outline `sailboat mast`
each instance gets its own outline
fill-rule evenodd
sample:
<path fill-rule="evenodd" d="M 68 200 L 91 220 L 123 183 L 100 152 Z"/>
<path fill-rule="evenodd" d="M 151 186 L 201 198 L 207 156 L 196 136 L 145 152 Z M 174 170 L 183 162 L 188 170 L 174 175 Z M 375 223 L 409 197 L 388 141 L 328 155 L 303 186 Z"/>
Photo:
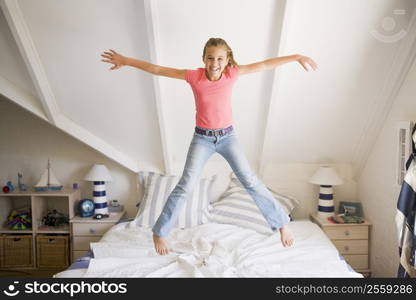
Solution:
<path fill-rule="evenodd" d="M 48 173 L 48 178 L 47 185 L 50 186 L 50 161 L 48 158 L 48 171 L 47 175 Z"/>

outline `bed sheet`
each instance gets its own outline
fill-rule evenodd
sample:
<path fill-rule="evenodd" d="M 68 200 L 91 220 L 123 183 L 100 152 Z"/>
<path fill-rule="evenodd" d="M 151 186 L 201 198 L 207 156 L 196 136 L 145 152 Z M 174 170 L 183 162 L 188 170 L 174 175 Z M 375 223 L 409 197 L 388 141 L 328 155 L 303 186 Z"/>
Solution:
<path fill-rule="evenodd" d="M 95 256 L 89 260 L 88 267 L 78 269 L 74 267 L 55 275 L 54 278 L 71 277 L 364 277 L 360 274 L 351 270 L 345 260 L 341 260 L 337 250 L 319 227 L 315 224 L 308 220 L 296 220 L 288 224 L 295 237 L 295 244 L 289 248 L 285 248 L 281 245 L 279 232 L 269 236 L 263 235 L 251 230 L 238 227 L 233 225 L 210 223 L 186 229 L 173 229 L 170 234 L 169 245 L 172 250 L 169 255 L 161 256 L 154 252 L 151 229 L 133 226 L 131 222 L 118 224 L 108 231 L 99 242 L 91 244 Z"/>

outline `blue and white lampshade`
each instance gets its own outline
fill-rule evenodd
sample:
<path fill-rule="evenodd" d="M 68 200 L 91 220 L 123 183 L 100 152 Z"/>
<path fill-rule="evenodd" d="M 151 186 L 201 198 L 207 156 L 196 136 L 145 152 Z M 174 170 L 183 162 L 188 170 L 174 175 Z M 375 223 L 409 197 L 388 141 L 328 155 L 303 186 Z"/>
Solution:
<path fill-rule="evenodd" d="M 95 211 L 94 209 L 94 215 L 101 214 L 105 215 L 108 214 L 108 205 L 106 195 L 105 181 L 112 181 L 112 178 L 108 170 L 105 165 L 101 164 L 95 164 L 90 170 L 86 176 L 85 176 L 84 180 L 93 182 L 94 186 L 93 197 Z"/>
<path fill-rule="evenodd" d="M 318 202 L 318 211 L 317 215 L 321 218 L 326 218 L 334 216 L 334 210 L 333 192 L 332 185 L 339 185 L 343 183 L 343 181 L 331 167 L 323 166 L 318 169 L 310 179 L 310 183 L 316 184 L 320 184 L 320 190 Z"/>

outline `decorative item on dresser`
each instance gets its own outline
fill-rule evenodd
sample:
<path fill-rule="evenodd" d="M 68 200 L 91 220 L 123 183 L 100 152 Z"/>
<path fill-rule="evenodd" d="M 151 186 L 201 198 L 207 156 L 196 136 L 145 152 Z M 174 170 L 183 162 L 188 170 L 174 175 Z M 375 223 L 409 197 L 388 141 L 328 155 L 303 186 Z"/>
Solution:
<path fill-rule="evenodd" d="M 370 277 L 371 273 L 369 262 L 369 234 L 371 225 L 368 221 L 364 220 L 364 222 L 359 224 L 335 224 L 326 219 L 320 218 L 315 211 L 310 216 L 311 221 L 317 224 L 321 228 L 348 263 L 353 267 L 356 272 L 362 273 L 365 277 Z"/>
<path fill-rule="evenodd" d="M 309 181 L 311 183 L 320 185 L 320 190 L 318 204 L 318 216 L 325 219 L 329 217 L 334 216 L 334 210 L 333 191 L 332 186 L 342 184 L 343 180 L 339 177 L 333 168 L 326 166 L 322 166 L 316 171 Z"/>
<path fill-rule="evenodd" d="M 80 218 L 81 217 L 90 217 L 94 216 L 94 204 L 93 200 L 89 199 L 83 199 L 79 202 L 78 206 L 78 210 Z"/>
<path fill-rule="evenodd" d="M 101 217 L 108 217 L 108 206 L 107 202 L 105 185 L 105 181 L 112 181 L 112 178 L 108 170 L 105 165 L 101 164 L 95 164 L 90 170 L 86 176 L 85 176 L 84 180 L 89 181 L 93 181 L 94 186 L 93 197 L 95 210 L 94 211 L 94 215 L 101 215 Z"/>
<path fill-rule="evenodd" d="M 92 217 L 81 217 L 77 216 L 70 220 L 71 227 L 72 241 L 72 257 L 71 261 L 75 262 L 78 257 L 85 256 L 90 249 L 90 242 L 98 242 L 106 231 L 107 231 L 121 219 L 124 215 L 125 211 L 120 212 L 110 213 L 108 218 L 102 219 L 96 219 Z"/>

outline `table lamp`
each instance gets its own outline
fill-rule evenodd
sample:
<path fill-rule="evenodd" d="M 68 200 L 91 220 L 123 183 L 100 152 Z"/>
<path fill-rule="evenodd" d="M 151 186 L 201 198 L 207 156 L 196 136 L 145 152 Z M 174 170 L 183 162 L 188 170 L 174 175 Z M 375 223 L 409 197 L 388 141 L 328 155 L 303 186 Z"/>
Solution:
<path fill-rule="evenodd" d="M 321 166 L 314 174 L 309 181 L 311 183 L 320 185 L 320 189 L 318 205 L 318 211 L 317 215 L 321 218 L 326 218 L 334 216 L 334 209 L 333 192 L 332 185 L 339 185 L 343 183 L 343 181 L 337 174 L 334 169 L 328 166 Z"/>
<path fill-rule="evenodd" d="M 105 165 L 101 164 L 95 164 L 90 170 L 86 176 L 85 176 L 84 180 L 89 181 L 93 181 L 94 187 L 93 195 L 94 207 L 94 215 L 101 215 L 108 216 L 108 207 L 106 195 L 105 184 L 106 181 L 112 181 L 111 175 Z"/>

